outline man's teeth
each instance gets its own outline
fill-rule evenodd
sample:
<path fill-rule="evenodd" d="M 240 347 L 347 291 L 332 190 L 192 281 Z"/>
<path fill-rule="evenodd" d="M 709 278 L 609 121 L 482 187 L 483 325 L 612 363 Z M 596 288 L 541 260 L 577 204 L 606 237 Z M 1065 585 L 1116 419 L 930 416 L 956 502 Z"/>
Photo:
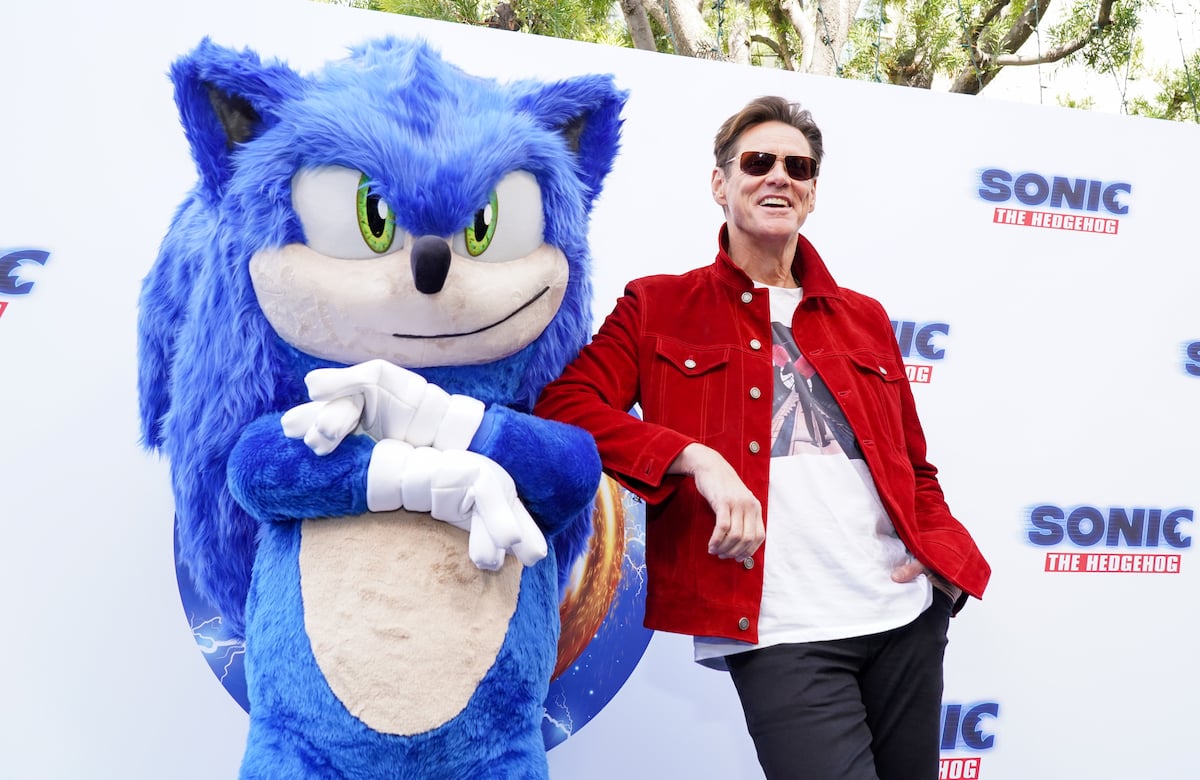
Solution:
<path fill-rule="evenodd" d="M 760 205 L 771 206 L 786 206 L 788 205 L 787 201 L 781 198 L 766 198 L 760 201 Z"/>

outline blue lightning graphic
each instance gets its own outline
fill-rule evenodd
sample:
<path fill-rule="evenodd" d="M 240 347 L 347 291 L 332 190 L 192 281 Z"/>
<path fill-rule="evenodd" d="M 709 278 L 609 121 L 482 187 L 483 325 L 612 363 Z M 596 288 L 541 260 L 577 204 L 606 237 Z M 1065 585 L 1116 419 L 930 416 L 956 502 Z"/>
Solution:
<path fill-rule="evenodd" d="M 225 682 L 234 664 L 245 651 L 244 641 L 227 636 L 221 615 L 203 620 L 197 623 L 194 614 L 189 620 L 194 638 L 215 673 L 220 665 L 221 670 L 217 675 L 221 682 Z"/>

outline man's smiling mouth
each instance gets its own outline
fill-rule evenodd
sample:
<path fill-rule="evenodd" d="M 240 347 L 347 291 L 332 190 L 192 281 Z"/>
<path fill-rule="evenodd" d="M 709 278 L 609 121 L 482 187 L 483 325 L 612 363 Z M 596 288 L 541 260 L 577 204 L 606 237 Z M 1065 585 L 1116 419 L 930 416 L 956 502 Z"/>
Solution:
<path fill-rule="evenodd" d="M 459 333 L 431 334 L 432 335 L 416 334 L 393 333 L 392 336 L 397 338 L 420 339 L 436 339 L 461 337 L 474 335 L 495 327 L 509 320 L 530 306 L 550 290 L 549 286 L 543 288 L 530 299 L 513 311 L 499 320 L 471 331 Z"/>

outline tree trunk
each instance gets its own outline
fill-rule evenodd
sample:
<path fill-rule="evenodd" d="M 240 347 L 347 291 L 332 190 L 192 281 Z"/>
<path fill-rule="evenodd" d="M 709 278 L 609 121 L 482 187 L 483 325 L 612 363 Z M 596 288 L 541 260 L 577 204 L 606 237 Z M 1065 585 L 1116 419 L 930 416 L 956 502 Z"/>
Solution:
<path fill-rule="evenodd" d="M 840 33 L 843 19 L 842 10 L 838 2 L 822 2 L 817 4 L 814 20 L 815 32 L 815 48 L 810 72 L 822 75 L 840 75 L 840 65 L 839 58 L 845 42 L 845 35 Z"/>
<path fill-rule="evenodd" d="M 814 27 L 811 20 L 801 5 L 800 0 L 783 0 L 780 5 L 788 20 L 797 33 L 801 42 L 800 61 L 798 71 L 803 72 L 811 72 L 817 40 Z"/>
<path fill-rule="evenodd" d="M 621 0 L 620 4 L 634 47 L 643 50 L 656 51 L 657 47 L 644 0 Z"/>
<path fill-rule="evenodd" d="M 660 0 L 666 12 L 666 18 L 676 54 L 690 57 L 709 58 L 716 49 L 716 44 L 710 33 L 697 4 L 686 0 Z"/>
<path fill-rule="evenodd" d="M 850 29 L 862 0 L 782 0 L 780 7 L 799 36 L 802 43 L 800 71 L 825 75 L 839 75 L 842 58 L 849 35 Z"/>
<path fill-rule="evenodd" d="M 748 22 L 749 16 L 749 0 L 735 0 L 734 4 L 742 7 L 732 20 L 726 21 L 728 59 L 739 64 L 751 64 L 750 55 L 751 33 Z"/>

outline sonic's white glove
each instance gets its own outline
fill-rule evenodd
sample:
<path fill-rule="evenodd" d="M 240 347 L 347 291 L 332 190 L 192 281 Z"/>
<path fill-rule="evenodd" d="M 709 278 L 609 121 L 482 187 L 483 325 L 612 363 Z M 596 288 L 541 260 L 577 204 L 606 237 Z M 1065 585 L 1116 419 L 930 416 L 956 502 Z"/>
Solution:
<path fill-rule="evenodd" d="M 467 396 L 449 394 L 413 372 L 380 359 L 345 368 L 318 369 L 307 373 L 306 382 L 312 402 L 300 405 L 286 412 L 281 423 L 288 438 L 301 438 L 318 456 L 332 452 L 346 436 L 360 429 L 378 441 L 393 439 L 407 442 L 417 447 L 432 447 L 439 450 L 465 450 L 481 424 L 485 410 L 484 403 Z"/>
<path fill-rule="evenodd" d="M 428 447 L 414 447 L 407 442 L 385 439 L 377 443 L 372 452 L 367 475 L 367 504 L 370 511 L 388 511 L 403 508 L 416 512 L 429 512 L 434 518 L 469 532 L 468 553 L 477 568 L 494 571 L 501 567 L 507 549 L 527 567 L 547 556 L 547 544 L 544 536 L 518 498 L 512 477 L 495 462 L 479 454 L 465 451 L 444 451 Z"/>

